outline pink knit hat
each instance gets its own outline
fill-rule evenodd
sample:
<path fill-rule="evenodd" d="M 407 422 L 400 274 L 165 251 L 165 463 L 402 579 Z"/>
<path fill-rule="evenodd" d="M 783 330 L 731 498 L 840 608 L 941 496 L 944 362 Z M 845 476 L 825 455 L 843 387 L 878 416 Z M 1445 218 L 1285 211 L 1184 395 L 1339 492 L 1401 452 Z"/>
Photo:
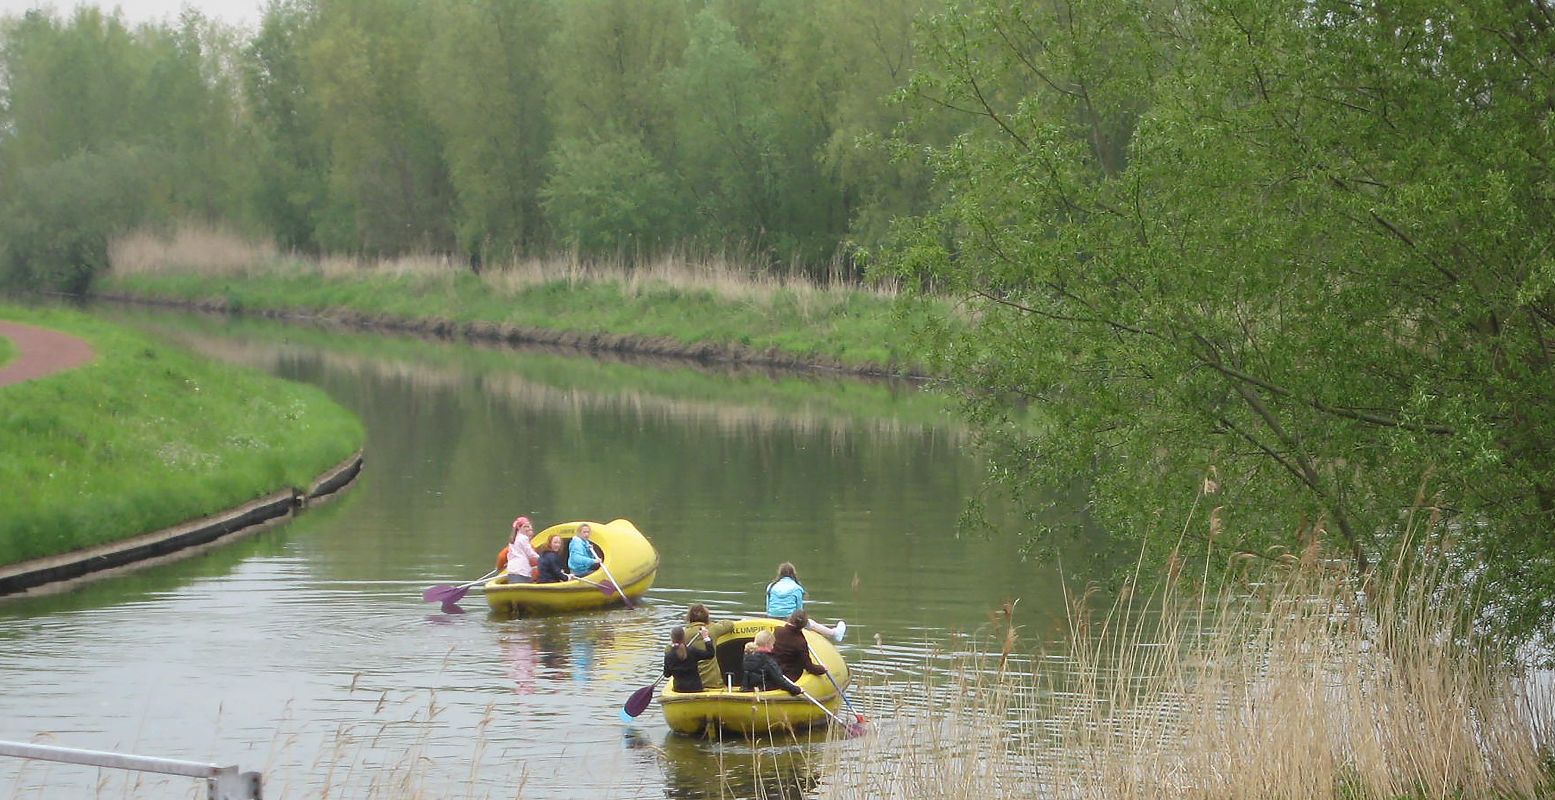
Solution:
<path fill-rule="evenodd" d="M 515 531 L 524 526 L 530 523 L 530 521 L 527 516 L 518 516 L 513 523 L 513 528 Z"/>

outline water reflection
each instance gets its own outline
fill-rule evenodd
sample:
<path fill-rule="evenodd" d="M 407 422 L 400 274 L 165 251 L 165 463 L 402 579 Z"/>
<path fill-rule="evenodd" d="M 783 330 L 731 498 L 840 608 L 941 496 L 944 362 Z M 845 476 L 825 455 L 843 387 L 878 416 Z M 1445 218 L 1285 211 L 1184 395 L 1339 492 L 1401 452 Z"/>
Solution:
<path fill-rule="evenodd" d="M 811 797 L 821 782 L 819 756 L 810 739 L 758 740 L 754 742 L 740 738 L 710 741 L 668 733 L 656 736 L 639 730 L 628 730 L 624 735 L 624 746 L 638 754 L 644 769 L 663 770 L 665 796 L 674 800 L 713 800 L 754 798 L 760 800 L 800 800 Z"/>

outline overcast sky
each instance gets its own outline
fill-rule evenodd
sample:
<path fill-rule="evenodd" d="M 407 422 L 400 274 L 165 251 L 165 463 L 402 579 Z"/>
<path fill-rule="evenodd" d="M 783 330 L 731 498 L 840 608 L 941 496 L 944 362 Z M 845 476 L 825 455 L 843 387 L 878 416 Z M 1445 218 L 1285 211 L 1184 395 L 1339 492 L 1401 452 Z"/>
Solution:
<path fill-rule="evenodd" d="M 185 6 L 201 10 L 207 16 L 234 25 L 242 25 L 252 28 L 256 26 L 265 0 L 104 0 L 100 2 L 81 3 L 76 0 L 0 0 L 0 16 L 17 16 L 32 8 L 39 7 L 52 8 L 62 16 L 66 16 L 79 5 L 96 5 L 107 11 L 117 7 L 130 23 L 174 20 Z"/>

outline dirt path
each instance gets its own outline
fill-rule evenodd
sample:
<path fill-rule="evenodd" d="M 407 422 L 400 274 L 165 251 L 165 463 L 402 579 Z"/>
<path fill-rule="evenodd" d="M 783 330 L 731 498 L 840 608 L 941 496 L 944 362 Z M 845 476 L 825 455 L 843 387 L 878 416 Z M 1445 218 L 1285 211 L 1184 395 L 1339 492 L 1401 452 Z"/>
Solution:
<path fill-rule="evenodd" d="M 0 336 L 11 340 L 17 352 L 14 358 L 0 369 L 0 387 L 48 375 L 58 371 L 79 366 L 93 360 L 94 352 L 88 343 L 76 337 L 55 331 L 0 319 Z"/>

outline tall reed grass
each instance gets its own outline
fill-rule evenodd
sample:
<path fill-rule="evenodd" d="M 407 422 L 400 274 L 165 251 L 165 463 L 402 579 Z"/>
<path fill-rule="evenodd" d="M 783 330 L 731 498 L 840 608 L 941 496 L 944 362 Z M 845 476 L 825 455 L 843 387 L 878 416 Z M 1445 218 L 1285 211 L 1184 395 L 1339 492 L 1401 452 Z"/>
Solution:
<path fill-rule="evenodd" d="M 570 255 L 485 264 L 478 272 L 462 261 L 439 255 L 370 259 L 334 256 L 303 258 L 212 229 L 185 228 L 167 237 L 142 232 L 115 241 L 110 248 L 111 270 L 97 287 L 108 294 L 289 315 L 333 317 L 362 324 L 476 331 L 491 339 L 555 341 L 598 348 L 602 334 L 612 338 L 609 348 L 774 363 L 803 363 L 876 372 L 915 372 L 917 356 L 900 334 L 896 288 L 888 282 L 845 280 L 841 268 L 828 270 L 822 281 L 802 277 L 797 269 L 774 272 L 754 261 L 723 253 L 681 253 L 650 260 L 586 260 Z"/>
<path fill-rule="evenodd" d="M 792 294 L 802 304 L 838 292 L 865 292 L 888 299 L 899 294 L 895 281 L 888 279 L 863 281 L 848 277 L 838 261 L 831 263 L 818 280 L 794 265 L 774 270 L 752 257 L 731 252 L 679 250 L 647 259 L 585 258 L 573 251 L 544 257 L 517 257 L 483 265 L 477 274 L 494 291 L 514 293 L 555 282 L 573 286 L 589 283 L 613 283 L 630 297 L 666 287 L 683 291 L 709 291 L 722 300 L 734 302 L 768 301 L 782 293 Z M 474 272 L 468 263 L 444 254 L 418 254 L 381 258 L 338 255 L 311 257 L 281 253 L 269 242 L 248 238 L 222 228 L 190 224 L 166 234 L 141 230 L 117 238 L 109 247 L 113 272 L 122 275 L 193 274 L 208 277 L 250 277 L 266 273 L 311 275 L 332 280 L 367 276 L 435 278 Z"/>
<path fill-rule="evenodd" d="M 928 679 L 913 692 L 929 702 L 890 708 L 872 736 L 831 752 L 826 798 L 903 797 L 928 798 L 1330 798 L 1352 800 L 1539 798 L 1555 794 L 1550 758 L 1555 739 L 1555 697 L 1472 625 L 1474 598 L 1465 596 L 1443 561 L 1427 559 L 1363 582 L 1323 561 L 1314 550 L 1273 567 L 1251 569 L 1249 559 L 1235 559 L 1215 595 L 1175 569 L 1150 598 L 1125 594 L 1099 619 L 1073 603 L 1067 649 L 1037 660 L 1035 670 L 1013 670 L 1005 657 L 1016 630 L 1011 622 L 997 644 L 961 659 L 949 680 Z"/>

